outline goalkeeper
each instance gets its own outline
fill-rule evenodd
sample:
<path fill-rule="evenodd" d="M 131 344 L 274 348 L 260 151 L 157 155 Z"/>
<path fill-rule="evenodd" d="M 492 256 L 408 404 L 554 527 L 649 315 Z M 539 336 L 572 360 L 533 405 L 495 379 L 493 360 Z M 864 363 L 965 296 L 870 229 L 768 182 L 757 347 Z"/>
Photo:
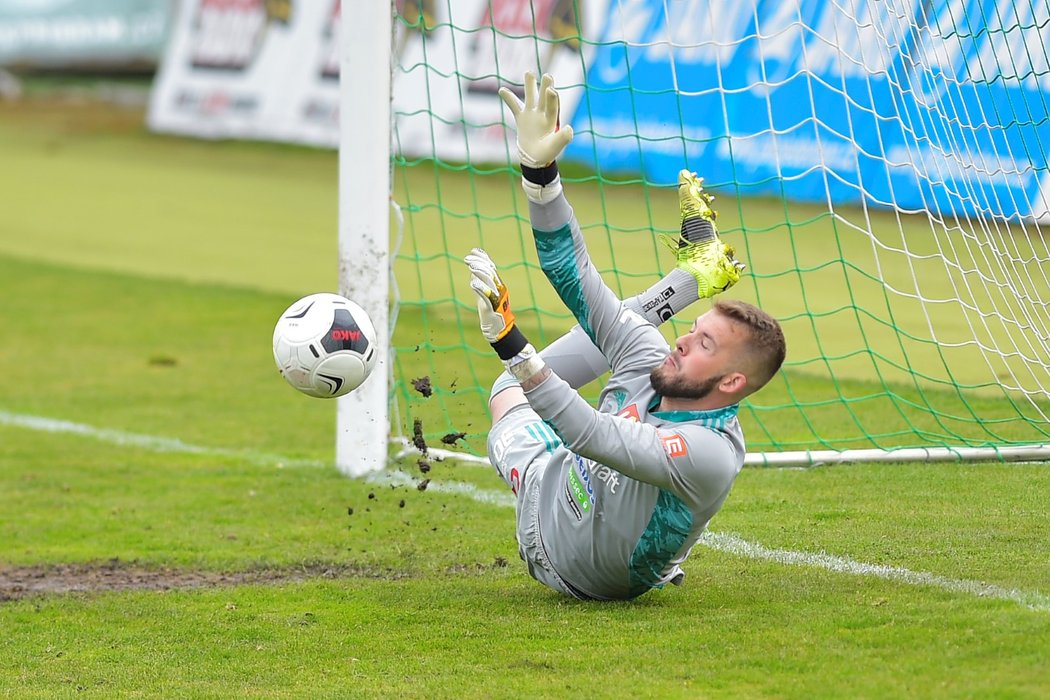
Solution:
<path fill-rule="evenodd" d="M 683 239 L 676 245 L 677 267 L 658 286 L 624 303 L 614 295 L 591 264 L 578 223 L 562 191 L 556 160 L 572 138 L 570 127 L 558 128 L 558 96 L 546 74 L 537 88 L 535 75 L 526 74 L 524 104 L 506 88 L 500 93 L 515 118 L 520 161 L 541 268 L 580 325 L 540 354 L 516 326 L 507 291 L 489 255 L 477 248 L 466 257 L 484 334 L 508 369 L 494 384 L 489 404 L 493 422 L 488 441 L 489 458 L 517 495 L 517 542 L 532 576 L 555 590 L 575 598 L 603 600 L 629 599 L 683 578 L 682 563 L 726 497 L 744 461 L 745 445 L 737 414 L 739 401 L 763 386 L 780 369 L 785 353 L 784 337 L 776 320 L 742 300 L 717 301 L 670 350 L 655 325 L 699 298 L 708 298 L 737 282 L 742 266 L 716 234 L 710 200 L 693 174 L 682 172 L 679 186 Z M 612 371 L 596 411 L 574 390 L 601 374 L 609 366 Z M 654 299 L 674 301 L 666 308 L 651 303 Z"/>

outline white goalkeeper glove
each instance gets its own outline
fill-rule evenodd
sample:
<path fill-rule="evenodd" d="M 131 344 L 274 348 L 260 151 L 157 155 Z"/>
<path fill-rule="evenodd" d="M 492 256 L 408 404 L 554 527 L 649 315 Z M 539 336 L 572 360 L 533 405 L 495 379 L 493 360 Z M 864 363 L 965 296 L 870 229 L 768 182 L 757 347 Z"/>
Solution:
<path fill-rule="evenodd" d="M 470 285 L 475 294 L 481 329 L 484 336 L 513 375 L 521 382 L 539 372 L 544 367 L 544 362 L 516 325 L 516 319 L 510 307 L 508 289 L 500 277 L 495 264 L 484 250 L 475 247 L 464 259 L 471 274 Z"/>
<path fill-rule="evenodd" d="M 471 273 L 470 286 L 477 296 L 477 303 L 482 333 L 490 344 L 497 343 L 514 329 L 516 318 L 509 305 L 509 292 L 499 275 L 495 264 L 484 250 L 475 247 L 464 259 Z"/>
<path fill-rule="evenodd" d="M 574 137 L 571 126 L 559 127 L 560 98 L 553 86 L 553 77 L 548 74 L 543 74 L 538 91 L 534 72 L 526 72 L 524 78 L 524 103 L 507 87 L 500 88 L 499 94 L 513 115 L 517 130 L 517 148 L 521 164 L 534 169 L 543 168 L 553 163 L 561 154 Z"/>
<path fill-rule="evenodd" d="M 527 71 L 524 77 L 524 103 L 507 86 L 500 89 L 499 94 L 514 118 L 517 134 L 517 149 L 523 176 L 523 188 L 532 201 L 541 202 L 551 201 L 562 191 L 556 163 L 557 159 L 572 140 L 573 132 L 571 126 L 559 124 L 560 98 L 553 86 L 553 77 L 547 73 L 542 76 L 538 89 L 535 74 Z"/>

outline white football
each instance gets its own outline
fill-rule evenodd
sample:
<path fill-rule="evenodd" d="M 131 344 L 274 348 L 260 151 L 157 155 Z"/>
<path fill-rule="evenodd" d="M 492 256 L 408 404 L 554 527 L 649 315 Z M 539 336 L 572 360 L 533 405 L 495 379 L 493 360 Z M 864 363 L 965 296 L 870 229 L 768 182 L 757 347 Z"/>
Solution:
<path fill-rule="evenodd" d="M 280 373 L 292 387 L 310 396 L 321 398 L 332 398 L 344 395 L 360 386 L 368 377 L 375 366 L 378 355 L 376 332 L 369 315 L 357 304 L 339 295 L 330 293 L 317 293 L 306 296 L 292 304 L 278 319 L 273 336 L 273 355 Z"/>

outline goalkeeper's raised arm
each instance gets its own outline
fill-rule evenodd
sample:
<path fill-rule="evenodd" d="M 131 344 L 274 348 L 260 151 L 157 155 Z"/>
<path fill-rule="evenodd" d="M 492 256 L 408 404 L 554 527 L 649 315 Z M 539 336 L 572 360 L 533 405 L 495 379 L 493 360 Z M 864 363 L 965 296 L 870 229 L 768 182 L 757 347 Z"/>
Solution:
<path fill-rule="evenodd" d="M 541 204 L 553 201 L 563 191 L 556 161 L 573 138 L 573 131 L 570 125 L 560 126 L 560 98 L 554 87 L 552 75 L 543 74 L 538 87 L 535 73 L 527 72 L 524 77 L 524 103 L 508 87 L 501 88 L 499 94 L 510 111 L 515 122 L 517 151 L 523 177 L 523 186 L 530 201 Z"/>
<path fill-rule="evenodd" d="M 585 333 L 602 354 L 589 347 L 582 363 L 562 364 L 558 344 L 544 350 L 544 356 L 556 372 L 576 388 L 598 376 L 623 355 L 626 344 L 618 348 L 609 345 L 611 325 L 618 322 L 622 305 L 657 326 L 695 301 L 725 291 L 739 280 L 744 264 L 736 260 L 732 247 L 722 242 L 715 225 L 716 213 L 711 207 L 713 197 L 703 189 L 702 180 L 686 169 L 679 173 L 678 200 L 682 232 L 677 241 L 667 236 L 662 237 L 677 259 L 675 268 L 655 285 L 623 303 L 608 289 L 592 266 L 580 228 L 563 191 L 557 161 L 574 136 L 570 126 L 560 124 L 560 98 L 552 77 L 544 74 L 538 83 L 534 73 L 524 74 L 524 100 L 520 100 L 508 87 L 499 92 L 515 123 L 516 147 L 522 173 L 522 185 L 529 202 L 529 211 L 540 265 L 568 309 L 575 315 Z"/>
<path fill-rule="evenodd" d="M 566 306 L 574 315 L 589 337 L 614 367 L 618 349 L 610 344 L 613 328 L 623 312 L 623 303 L 607 286 L 592 264 L 578 223 L 562 190 L 557 160 L 572 138 L 572 127 L 559 125 L 560 100 L 550 75 L 544 75 L 538 85 L 534 74 L 526 73 L 524 81 L 524 102 L 505 87 L 499 92 L 515 120 L 518 152 L 521 165 L 523 188 L 529 200 L 529 212 L 540 266 Z"/>

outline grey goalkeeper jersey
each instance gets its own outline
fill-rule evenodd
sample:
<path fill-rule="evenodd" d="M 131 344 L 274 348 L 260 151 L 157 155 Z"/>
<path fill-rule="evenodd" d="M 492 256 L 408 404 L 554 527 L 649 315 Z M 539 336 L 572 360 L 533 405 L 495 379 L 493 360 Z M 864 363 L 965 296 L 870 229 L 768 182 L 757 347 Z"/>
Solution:
<path fill-rule="evenodd" d="M 735 405 L 714 411 L 656 412 L 659 401 L 648 376 L 668 356 L 668 343 L 654 326 L 622 304 L 591 264 L 577 221 L 564 195 L 547 204 L 530 203 L 530 214 L 541 267 L 579 323 L 609 360 L 612 371 L 596 410 L 555 374 L 526 394 L 531 406 L 559 437 L 537 491 L 539 537 L 552 566 L 565 581 L 585 595 L 601 599 L 632 598 L 677 578 L 683 561 L 725 499 L 744 462 L 745 447 Z"/>

